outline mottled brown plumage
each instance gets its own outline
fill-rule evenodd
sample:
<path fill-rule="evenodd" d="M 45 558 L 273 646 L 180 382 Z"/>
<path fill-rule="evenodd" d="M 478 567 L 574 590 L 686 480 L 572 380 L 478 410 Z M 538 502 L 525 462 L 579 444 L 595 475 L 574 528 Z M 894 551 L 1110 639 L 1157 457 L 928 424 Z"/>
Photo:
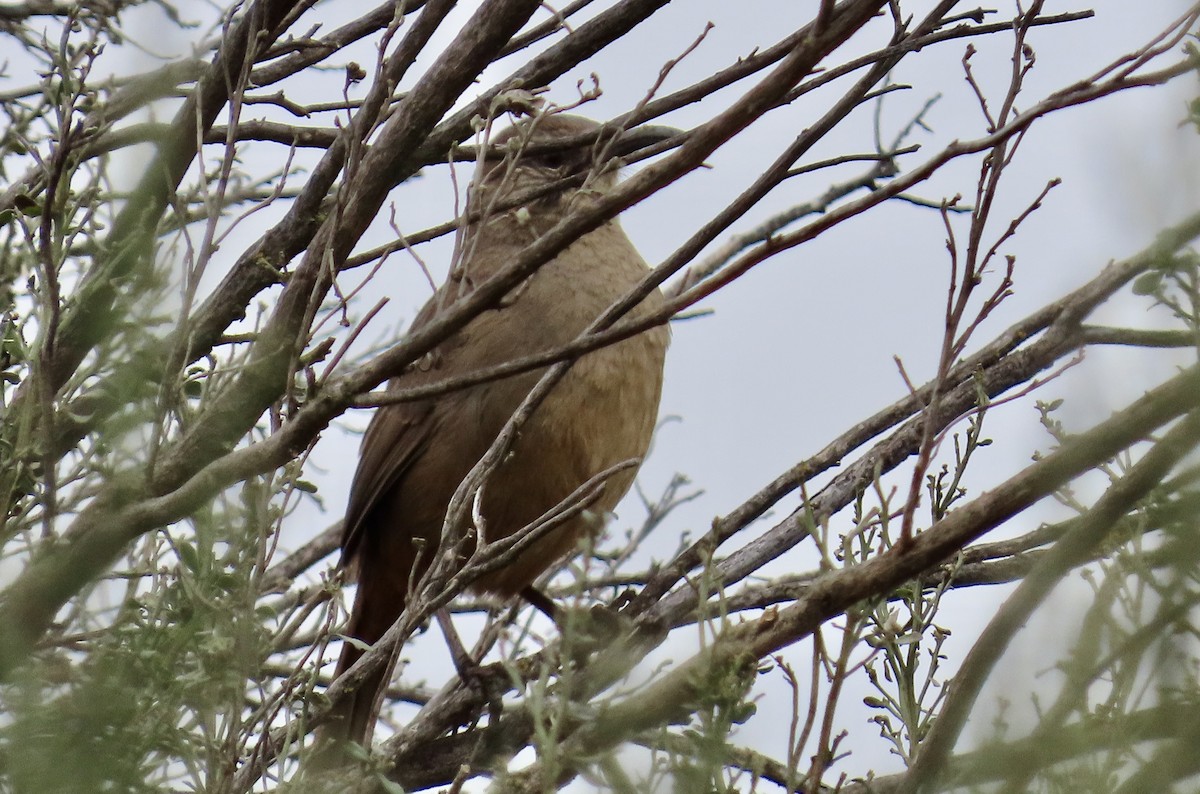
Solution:
<path fill-rule="evenodd" d="M 342 560 L 356 572 L 358 589 L 347 633 L 369 644 L 376 642 L 402 612 L 413 577 L 423 575 L 437 546 L 450 497 L 543 373 L 539 371 L 476 386 L 424 401 L 384 406 L 377 411 L 365 435 L 345 517 Z M 646 453 L 656 421 L 668 331 L 662 326 L 579 359 L 522 429 L 510 456 L 490 475 L 481 503 L 487 541 L 509 536 L 542 516 L 595 474 Z M 484 312 L 420 362 L 390 382 L 395 390 L 438 381 L 567 343 L 646 274 L 645 264 L 615 219 L 575 241 L 509 296 L 500 308 Z M 452 278 L 419 313 L 414 325 L 426 324 L 443 305 L 502 268 L 570 210 L 616 182 L 612 171 L 590 181 L 585 190 L 570 189 L 533 202 L 526 209 L 497 212 L 469 229 L 461 247 L 463 260 Z M 510 598 L 546 570 L 572 552 L 581 537 L 601 528 L 597 516 L 612 510 L 634 480 L 629 468 L 612 477 L 591 509 L 552 531 L 510 565 L 476 580 L 473 590 Z M 500 191 L 522 191 L 592 167 L 592 146 L 564 152 L 521 156 L 505 181 L 511 161 L 488 163 L 481 189 L 471 197 L 472 207 L 483 207 Z M 377 698 L 387 675 L 380 674 L 346 699 L 335 732 L 356 742 L 369 740 Z M 497 137 L 498 144 L 514 138 L 535 143 L 573 137 L 598 128 L 594 121 L 555 114 L 519 124 Z M 354 663 L 362 653 L 346 642 L 338 666 L 339 675 Z M 639 313 L 662 303 L 657 290 L 635 311 Z"/>

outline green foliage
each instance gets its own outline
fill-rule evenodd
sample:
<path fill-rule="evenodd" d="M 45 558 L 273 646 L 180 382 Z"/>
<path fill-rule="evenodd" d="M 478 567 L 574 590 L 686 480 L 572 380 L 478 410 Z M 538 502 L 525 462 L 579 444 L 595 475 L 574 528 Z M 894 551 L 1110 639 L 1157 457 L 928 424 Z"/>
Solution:
<path fill-rule="evenodd" d="M 149 537 L 130 561 L 134 563 L 125 579 L 126 596 L 114 607 L 79 614 L 76 629 L 39 651 L 36 662 L 26 668 L 18 685 L 4 691 L 4 710 L 14 718 L 2 733 L 13 781 L 24 791 L 158 791 L 171 780 L 189 779 L 201 788 L 234 771 L 208 765 L 245 740 L 247 683 L 261 680 L 261 666 L 272 651 L 273 632 L 257 606 L 256 578 L 261 534 L 272 520 L 261 499 L 243 499 L 241 509 L 221 510 L 198 518 L 189 531 Z M 196 765 L 179 766 L 180 759 L 192 759 Z M 102 585 L 95 594 L 100 599 L 107 588 Z"/>

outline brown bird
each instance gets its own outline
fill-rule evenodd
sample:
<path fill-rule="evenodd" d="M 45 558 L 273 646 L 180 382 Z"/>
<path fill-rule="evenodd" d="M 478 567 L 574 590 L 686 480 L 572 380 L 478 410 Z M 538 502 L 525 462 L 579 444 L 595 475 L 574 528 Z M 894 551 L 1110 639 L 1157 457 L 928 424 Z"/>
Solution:
<path fill-rule="evenodd" d="M 355 572 L 358 587 L 347 635 L 373 645 L 403 612 L 411 588 L 430 567 L 452 495 L 545 371 L 540 370 L 422 400 L 380 407 L 365 434 L 345 517 L 341 560 Z M 622 462 L 641 459 L 648 449 L 657 416 L 668 331 L 662 326 L 581 357 L 523 426 L 511 452 L 487 479 L 478 509 L 486 542 L 511 536 L 560 504 L 590 478 Z M 499 307 L 484 312 L 389 384 L 394 391 L 439 381 L 566 344 L 647 274 L 647 266 L 615 219 L 576 240 L 511 293 Z M 466 229 L 452 276 L 417 315 L 413 328 L 431 321 L 440 308 L 495 273 L 580 204 L 616 184 L 615 170 L 594 162 L 595 143 L 537 154 L 549 143 L 597 132 L 599 125 L 579 116 L 547 114 L 519 122 L 495 138 L 498 146 L 519 142 L 533 153 L 487 161 L 469 202 L 472 208 L 496 207 L 492 199 L 515 195 L 573 174 L 590 173 L 586 183 L 541 197 L 520 208 L 492 212 Z M 470 585 L 475 591 L 507 598 L 524 592 L 536 604 L 540 596 L 529 587 L 538 576 L 572 552 L 583 535 L 596 532 L 633 482 L 635 467 L 611 476 L 590 508 L 554 529 L 504 567 L 486 574 Z M 332 733 L 367 744 L 388 670 L 368 680 L 342 702 Z M 608 152 L 626 153 L 677 133 L 669 128 L 644 128 L 623 134 Z M 346 671 L 362 654 L 353 643 L 344 643 L 336 673 Z M 635 309 L 635 315 L 659 307 L 663 296 L 656 290 Z"/>

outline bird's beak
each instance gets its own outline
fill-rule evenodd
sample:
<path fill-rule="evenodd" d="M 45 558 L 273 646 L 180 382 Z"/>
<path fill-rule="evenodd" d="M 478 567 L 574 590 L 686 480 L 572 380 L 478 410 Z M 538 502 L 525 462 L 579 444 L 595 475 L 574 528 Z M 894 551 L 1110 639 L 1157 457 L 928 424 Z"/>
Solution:
<path fill-rule="evenodd" d="M 683 130 L 663 125 L 645 125 L 622 132 L 617 138 L 614 143 L 612 152 L 615 156 L 624 157 L 652 146 L 656 147 L 654 153 L 666 150 L 674 146 L 659 146 L 678 137 L 679 141 L 675 145 L 682 143 L 682 137 L 687 133 Z"/>

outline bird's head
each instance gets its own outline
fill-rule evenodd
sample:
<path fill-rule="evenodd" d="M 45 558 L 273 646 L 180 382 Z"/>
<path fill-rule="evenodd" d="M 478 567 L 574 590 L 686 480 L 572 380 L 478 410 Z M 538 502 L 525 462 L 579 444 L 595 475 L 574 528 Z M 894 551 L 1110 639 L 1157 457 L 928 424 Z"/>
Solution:
<path fill-rule="evenodd" d="M 615 185 L 620 158 L 644 148 L 680 135 L 682 131 L 669 127 L 648 125 L 625 131 L 580 116 L 562 113 L 547 113 L 523 119 L 495 136 L 483 166 L 484 170 L 480 185 L 485 194 L 515 196 L 523 192 L 562 183 L 560 187 L 535 201 L 539 204 L 560 204 L 588 191 L 605 190 Z"/>

